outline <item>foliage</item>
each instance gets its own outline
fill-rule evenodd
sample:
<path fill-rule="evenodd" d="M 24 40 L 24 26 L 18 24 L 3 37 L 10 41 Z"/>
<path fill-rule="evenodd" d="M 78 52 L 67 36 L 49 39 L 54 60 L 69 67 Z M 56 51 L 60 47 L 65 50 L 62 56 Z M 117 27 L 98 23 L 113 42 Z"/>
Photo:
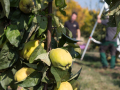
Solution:
<path fill-rule="evenodd" d="M 23 89 L 27 89 L 31 87 L 31 90 L 43 90 L 47 83 L 47 90 L 53 90 L 53 88 L 57 85 L 58 88 L 60 84 L 60 83 L 64 81 L 68 81 L 74 83 L 78 77 L 81 71 L 81 69 L 74 75 L 72 75 L 71 68 L 65 71 L 62 71 L 61 69 L 53 67 L 49 58 L 49 52 L 47 52 L 47 33 L 48 23 L 50 23 L 49 19 L 47 18 L 52 17 L 52 24 L 51 28 L 52 28 L 51 48 L 61 48 L 68 49 L 68 47 L 64 47 L 65 42 L 66 43 L 75 43 L 79 41 L 70 38 L 72 34 L 69 30 L 64 27 L 60 21 L 58 17 L 57 17 L 52 13 L 48 13 L 49 7 L 48 9 L 48 4 L 54 0 L 32 0 L 35 4 L 34 8 L 31 13 L 27 14 L 23 13 L 19 8 L 19 1 L 21 0 L 1 0 L 0 3 L 0 26 L 3 28 L 0 28 L 1 33 L 0 34 L 0 85 L 0 90 L 5 90 L 10 86 L 13 90 L 17 90 L 18 86 L 23 87 Z M 39 44 L 35 49 L 28 60 L 27 60 L 22 57 L 21 57 L 20 53 L 26 43 L 30 41 L 31 37 L 35 40 L 39 40 Z M 23 67 L 28 67 L 33 68 L 36 70 L 31 74 L 24 80 L 20 82 L 16 82 L 14 79 L 14 76 L 17 71 Z M 64 16 L 65 12 L 63 8 L 67 6 L 65 0 L 55 0 L 55 4 L 56 6 Z M 45 47 L 40 46 L 43 42 L 45 45 Z M 77 54 L 76 53 L 76 52 L 72 46 L 74 53 L 71 54 Z M 66 36 L 66 32 L 69 32 L 69 36 Z M 73 58 L 75 58 L 75 55 L 74 56 Z"/>
<path fill-rule="evenodd" d="M 117 36 L 120 31 L 120 1 L 118 0 L 105 0 L 108 4 L 109 6 L 110 4 L 110 9 L 107 13 L 106 15 L 110 17 L 110 19 L 109 26 L 116 27 L 117 27 L 117 31 L 115 37 Z"/>

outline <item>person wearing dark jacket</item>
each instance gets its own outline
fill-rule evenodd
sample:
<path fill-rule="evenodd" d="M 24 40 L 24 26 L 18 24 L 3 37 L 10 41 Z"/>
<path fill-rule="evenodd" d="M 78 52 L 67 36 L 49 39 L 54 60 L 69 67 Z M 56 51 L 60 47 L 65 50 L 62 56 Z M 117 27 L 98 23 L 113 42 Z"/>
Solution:
<path fill-rule="evenodd" d="M 117 29 L 117 27 L 110 27 L 108 26 L 109 18 L 108 16 L 105 20 L 101 20 L 101 18 L 99 15 L 97 18 L 97 22 L 106 26 L 106 34 L 105 39 L 102 43 L 100 47 L 100 54 L 101 60 L 103 67 L 103 68 L 107 68 L 108 67 L 108 63 L 106 58 L 106 54 L 105 54 L 107 50 L 109 50 L 111 55 L 111 58 L 110 67 L 112 70 L 115 66 L 116 55 L 117 41 L 117 36 L 115 39 L 114 37 L 116 33 Z"/>
<path fill-rule="evenodd" d="M 67 21 L 66 21 L 64 26 L 69 29 L 72 33 L 73 37 L 71 38 L 74 38 L 78 40 L 80 40 L 80 37 L 81 35 L 78 23 L 76 21 L 77 17 L 77 13 L 75 12 L 73 12 L 71 16 L 71 19 Z M 80 43 L 81 42 L 77 42 L 78 46 Z"/>

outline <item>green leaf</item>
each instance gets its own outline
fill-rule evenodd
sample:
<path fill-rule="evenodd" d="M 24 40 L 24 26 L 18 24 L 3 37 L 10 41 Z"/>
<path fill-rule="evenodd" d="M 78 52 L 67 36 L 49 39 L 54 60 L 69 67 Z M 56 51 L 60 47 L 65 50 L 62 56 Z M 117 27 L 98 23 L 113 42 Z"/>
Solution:
<path fill-rule="evenodd" d="M 31 68 L 37 69 L 37 64 L 32 64 L 23 62 L 24 64 Z"/>
<path fill-rule="evenodd" d="M 0 1 L 2 5 L 5 16 L 8 18 L 8 16 L 10 12 L 10 1 L 8 0 L 0 0 Z"/>
<path fill-rule="evenodd" d="M 44 53 L 39 55 L 34 59 L 37 60 L 39 59 L 48 65 L 49 67 L 51 64 L 49 57 L 49 53 Z"/>
<path fill-rule="evenodd" d="M 29 63 L 33 63 L 36 57 L 41 54 L 46 52 L 41 45 L 42 41 L 43 40 L 41 40 L 38 46 L 33 52 L 30 57 L 29 62 Z"/>
<path fill-rule="evenodd" d="M 57 84 L 57 88 L 59 88 L 61 81 L 61 79 L 55 68 L 52 66 L 50 70 L 53 75 L 55 79 Z"/>
<path fill-rule="evenodd" d="M 1 46 L 5 43 L 6 39 L 6 37 L 4 33 L 0 38 L 0 46 Z"/>
<path fill-rule="evenodd" d="M 82 68 L 77 72 L 77 73 L 72 76 L 71 77 L 68 81 L 72 83 L 73 83 L 74 80 L 77 80 L 81 72 Z M 73 81 L 72 82 L 72 80 L 73 80 Z"/>
<path fill-rule="evenodd" d="M 41 10 L 45 10 L 43 9 L 47 8 L 48 4 L 48 1 L 46 0 L 40 0 L 41 2 Z"/>
<path fill-rule="evenodd" d="M 69 46 L 68 45 L 68 50 L 72 57 L 75 58 L 75 55 L 76 53 L 73 47 Z"/>
<path fill-rule="evenodd" d="M 40 0 L 38 1 L 39 0 L 35 0 L 36 5 L 35 6 L 32 12 L 32 13 L 37 14 L 39 14 L 41 10 L 41 7 Z"/>
<path fill-rule="evenodd" d="M 59 26 L 56 30 L 56 34 L 58 39 L 60 39 L 62 35 L 62 32 L 60 27 Z"/>
<path fill-rule="evenodd" d="M 55 3 L 56 7 L 63 8 L 67 6 L 65 0 L 55 0 Z"/>
<path fill-rule="evenodd" d="M 47 72 L 48 68 L 45 68 L 43 74 L 41 81 L 45 83 L 48 83 L 49 82 L 49 78 L 47 76 Z"/>
<path fill-rule="evenodd" d="M 68 44 L 68 45 L 61 48 L 68 50 L 72 57 L 73 58 L 80 58 L 81 56 L 81 49 L 79 48 L 74 47 Z M 75 51 L 75 49 L 76 49 L 76 50 Z"/>
<path fill-rule="evenodd" d="M 62 70 L 56 67 L 53 68 L 56 70 L 60 77 L 62 82 L 69 80 L 70 76 L 70 74 L 68 70 Z"/>
<path fill-rule="evenodd" d="M 51 45 L 52 49 L 58 48 L 57 47 L 57 42 L 52 36 L 51 39 Z"/>
<path fill-rule="evenodd" d="M 79 46 L 78 48 L 74 48 L 74 50 L 80 54 L 81 54 L 81 48 Z"/>
<path fill-rule="evenodd" d="M 59 48 L 63 47 L 66 42 L 66 40 L 62 34 L 62 37 L 59 41 L 58 47 L 61 47 Z"/>
<path fill-rule="evenodd" d="M 75 52 L 75 58 L 80 58 L 81 56 L 81 51 L 80 47 L 78 48 L 74 48 Z"/>
<path fill-rule="evenodd" d="M 54 15 L 53 18 L 53 22 L 54 26 L 55 26 L 59 27 L 60 25 L 60 23 L 59 18 Z"/>
<path fill-rule="evenodd" d="M 29 21 L 28 20 L 28 24 L 29 26 L 32 22 L 35 16 L 33 15 L 31 15 Z"/>
<path fill-rule="evenodd" d="M 57 38 L 61 38 L 62 33 L 63 34 L 66 34 L 66 29 L 62 24 L 61 22 L 58 28 L 57 26 L 56 32 L 57 36 Z"/>
<path fill-rule="evenodd" d="M 66 30 L 67 34 L 66 32 L 67 36 L 69 36 L 71 39 L 72 37 L 72 33 L 67 27 Z"/>
<path fill-rule="evenodd" d="M 11 70 L 7 70 L 6 72 L 2 73 L 2 77 L 1 86 L 6 90 L 7 88 L 14 79 L 14 76 Z"/>
<path fill-rule="evenodd" d="M 109 11 L 107 14 L 109 16 L 113 15 L 119 11 L 120 7 L 120 1 L 118 1 Z"/>
<path fill-rule="evenodd" d="M 39 84 L 41 80 L 41 74 L 38 72 L 36 71 L 34 72 L 28 76 L 25 80 L 17 84 L 20 86 L 23 87 L 31 87 L 35 86 Z"/>
<path fill-rule="evenodd" d="M 16 25 L 12 25 L 11 23 L 11 25 L 7 27 L 6 31 L 5 35 L 6 33 L 6 36 L 10 43 L 16 47 L 18 47 L 20 43 L 21 39 L 21 36 L 19 31 Z"/>
<path fill-rule="evenodd" d="M 49 82 L 49 78 L 45 75 L 47 74 L 43 74 L 44 78 L 43 77 L 41 81 L 45 83 L 48 83 Z"/>
<path fill-rule="evenodd" d="M 10 7 L 18 7 L 19 5 L 19 1 L 21 0 L 10 0 Z"/>
<path fill-rule="evenodd" d="M 66 34 L 66 29 L 62 23 L 60 23 L 60 27 L 58 27 L 58 30 L 65 34 Z"/>
<path fill-rule="evenodd" d="M 41 17 L 37 19 L 38 23 L 40 27 L 38 31 L 39 31 L 39 35 L 40 35 L 46 30 L 47 26 L 47 22 L 48 22 L 46 17 Z M 42 23 L 41 24 L 41 22 L 42 22 Z"/>
<path fill-rule="evenodd" d="M 66 12 L 61 8 L 59 8 L 59 10 L 61 13 L 62 14 L 65 16 L 66 16 Z"/>
<path fill-rule="evenodd" d="M 38 24 L 40 26 L 38 30 L 39 37 L 46 29 L 47 27 L 47 18 L 43 16 L 37 15 L 37 16 L 33 18 L 33 22 Z M 42 22 L 42 23 L 41 24 L 41 22 Z"/>
<path fill-rule="evenodd" d="M 3 69 L 9 68 L 10 67 L 17 61 L 18 57 L 18 53 L 15 51 L 17 51 L 15 47 L 14 49 L 13 46 L 8 43 L 4 44 L 4 45 L 0 53 L 0 70 Z"/>
<path fill-rule="evenodd" d="M 69 80 L 70 76 L 69 70 L 62 70 L 58 68 L 52 66 L 50 70 L 53 75 L 55 79 L 57 84 L 57 88 L 59 88 L 60 83 L 65 81 Z"/>
<path fill-rule="evenodd" d="M 38 23 L 38 22 L 41 18 L 41 16 L 39 15 L 35 16 L 33 18 L 33 23 Z"/>
<path fill-rule="evenodd" d="M 38 24 L 33 23 L 32 24 L 29 28 L 30 29 L 27 29 L 24 33 L 24 34 L 23 38 L 21 42 L 24 43 L 26 43 L 30 38 L 32 34 L 36 31 L 37 25 Z"/>
<path fill-rule="evenodd" d="M 67 36 L 63 33 L 63 37 L 65 38 L 68 43 L 73 43 L 80 42 L 80 40 L 78 40 L 71 38 Z"/>
<path fill-rule="evenodd" d="M 23 13 L 18 9 L 13 12 L 11 17 L 9 17 L 11 21 L 12 24 L 16 24 L 17 25 L 19 30 L 24 29 L 26 27 L 27 27 L 28 22 L 30 17 L 29 18 L 29 14 L 27 15 Z"/>

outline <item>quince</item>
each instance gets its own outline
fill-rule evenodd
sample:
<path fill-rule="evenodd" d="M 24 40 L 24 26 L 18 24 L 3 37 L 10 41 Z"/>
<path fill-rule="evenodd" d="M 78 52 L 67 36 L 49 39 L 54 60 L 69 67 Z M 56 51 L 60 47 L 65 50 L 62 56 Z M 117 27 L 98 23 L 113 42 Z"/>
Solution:
<path fill-rule="evenodd" d="M 56 67 L 57 67 L 63 70 L 69 69 L 69 68 L 72 64 L 72 58 L 69 52 L 66 50 L 59 48 L 55 49 L 52 49 L 49 54 L 49 56 L 53 66 Z"/>
<path fill-rule="evenodd" d="M 34 40 L 30 41 L 26 43 L 25 44 L 23 49 L 20 53 L 21 57 L 23 57 L 25 59 L 29 60 L 29 58 L 33 52 L 39 44 L 39 40 Z"/>
<path fill-rule="evenodd" d="M 63 82 L 61 83 L 59 88 L 57 89 L 57 88 L 56 86 L 54 90 L 68 90 L 73 90 L 73 89 L 70 83 L 66 81 L 67 82 Z"/>
<path fill-rule="evenodd" d="M 32 12 L 32 11 L 34 7 L 34 1 L 32 0 L 20 0 L 19 5 L 20 10 L 25 13 L 27 14 Z"/>
<path fill-rule="evenodd" d="M 29 75 L 35 71 L 33 68 L 28 68 L 24 67 L 22 68 L 16 72 L 15 77 L 14 75 L 14 79 L 18 82 L 22 81 L 28 77 Z"/>

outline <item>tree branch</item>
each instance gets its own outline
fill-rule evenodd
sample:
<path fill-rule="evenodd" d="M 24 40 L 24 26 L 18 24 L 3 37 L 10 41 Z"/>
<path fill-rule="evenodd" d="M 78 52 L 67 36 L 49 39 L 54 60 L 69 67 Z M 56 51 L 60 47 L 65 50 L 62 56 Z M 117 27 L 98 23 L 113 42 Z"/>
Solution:
<path fill-rule="evenodd" d="M 51 37 L 52 23 L 52 16 L 49 15 L 48 18 L 47 33 L 47 51 L 48 53 L 51 49 Z M 52 14 L 52 2 L 49 2 L 48 7 L 48 14 Z M 45 83 L 44 90 L 47 90 L 48 85 L 46 84 Z"/>
<path fill-rule="evenodd" d="M 50 49 L 51 51 L 51 35 L 52 23 L 52 16 L 49 16 L 48 19 L 47 34 L 47 53 Z M 48 7 L 48 14 L 51 14 L 52 12 L 52 2 L 49 2 Z"/>

